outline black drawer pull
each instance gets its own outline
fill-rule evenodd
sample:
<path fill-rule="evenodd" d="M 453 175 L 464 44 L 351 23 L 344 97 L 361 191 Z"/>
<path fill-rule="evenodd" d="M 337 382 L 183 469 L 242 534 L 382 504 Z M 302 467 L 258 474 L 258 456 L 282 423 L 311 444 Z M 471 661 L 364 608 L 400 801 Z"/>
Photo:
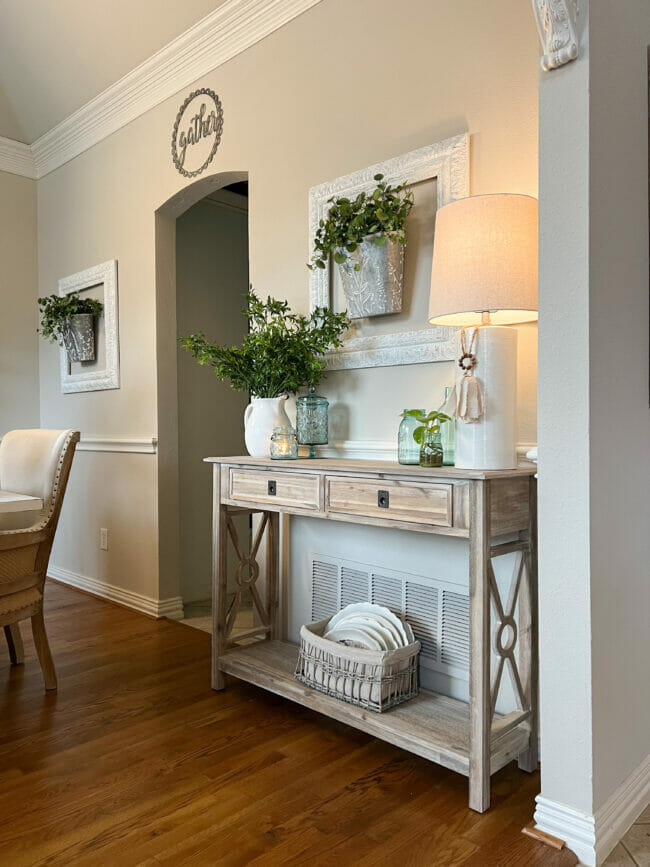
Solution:
<path fill-rule="evenodd" d="M 268 485 L 267 490 L 269 495 L 275 496 L 276 494 L 276 481 L 272 480 L 274 481 L 268 481 Z"/>
<path fill-rule="evenodd" d="M 389 492 L 385 490 L 379 490 L 377 498 L 378 506 L 380 508 L 384 508 L 389 509 Z"/>

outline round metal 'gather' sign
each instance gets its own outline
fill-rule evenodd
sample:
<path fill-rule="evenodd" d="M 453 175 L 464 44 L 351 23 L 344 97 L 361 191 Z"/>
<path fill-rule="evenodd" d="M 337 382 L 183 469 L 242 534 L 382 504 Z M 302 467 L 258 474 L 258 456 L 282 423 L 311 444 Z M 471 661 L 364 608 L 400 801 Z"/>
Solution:
<path fill-rule="evenodd" d="M 186 177 L 194 177 L 200 174 L 211 162 L 220 143 L 223 127 L 223 110 L 219 97 L 211 89 L 201 88 L 190 93 L 179 109 L 173 128 L 172 141 L 172 155 L 174 164 L 179 172 Z"/>

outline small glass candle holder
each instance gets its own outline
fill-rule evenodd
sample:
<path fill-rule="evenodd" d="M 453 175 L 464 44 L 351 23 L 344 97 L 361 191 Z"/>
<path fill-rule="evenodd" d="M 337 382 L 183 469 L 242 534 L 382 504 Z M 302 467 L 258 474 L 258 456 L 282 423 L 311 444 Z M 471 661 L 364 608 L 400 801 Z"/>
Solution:
<path fill-rule="evenodd" d="M 288 426 L 274 427 L 271 438 L 270 455 L 271 459 L 278 460 L 294 460 L 298 459 L 298 444 L 296 430 L 292 427 Z"/>

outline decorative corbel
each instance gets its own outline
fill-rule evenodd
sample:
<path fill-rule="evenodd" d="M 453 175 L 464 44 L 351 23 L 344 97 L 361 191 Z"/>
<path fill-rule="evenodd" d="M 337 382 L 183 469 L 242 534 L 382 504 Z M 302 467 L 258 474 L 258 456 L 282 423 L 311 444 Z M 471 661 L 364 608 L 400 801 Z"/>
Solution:
<path fill-rule="evenodd" d="M 578 44 L 575 31 L 574 20 L 578 13 L 577 0 L 533 0 L 533 4 L 538 30 L 544 53 L 540 63 L 544 71 L 549 71 L 576 59 L 578 55 Z"/>

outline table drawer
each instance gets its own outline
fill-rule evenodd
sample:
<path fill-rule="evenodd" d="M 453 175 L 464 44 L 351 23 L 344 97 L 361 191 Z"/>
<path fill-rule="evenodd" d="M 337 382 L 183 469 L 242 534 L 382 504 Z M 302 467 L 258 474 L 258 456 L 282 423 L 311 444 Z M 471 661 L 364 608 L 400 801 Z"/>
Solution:
<path fill-rule="evenodd" d="M 229 474 L 228 499 L 265 504 L 315 510 L 319 510 L 319 477 L 315 475 L 286 472 L 265 472 L 243 469 L 231 468 Z"/>
<path fill-rule="evenodd" d="M 328 477 L 326 481 L 326 509 L 332 513 L 347 514 L 415 523 L 430 524 L 448 527 L 452 526 L 452 507 L 453 485 L 449 484 L 407 482 L 364 479 L 348 479 L 337 477 Z"/>

